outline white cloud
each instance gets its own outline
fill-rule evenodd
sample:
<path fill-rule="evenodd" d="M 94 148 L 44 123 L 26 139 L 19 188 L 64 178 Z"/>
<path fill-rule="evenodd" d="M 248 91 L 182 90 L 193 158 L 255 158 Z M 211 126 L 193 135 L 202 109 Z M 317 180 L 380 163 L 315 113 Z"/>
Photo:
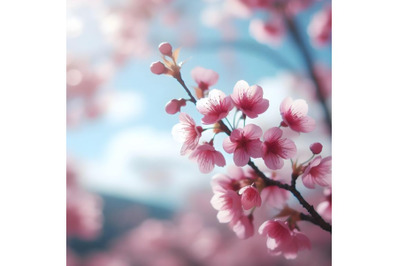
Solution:
<path fill-rule="evenodd" d="M 135 92 L 129 91 L 116 91 L 111 94 L 107 109 L 105 116 L 108 121 L 112 123 L 122 123 L 137 116 L 141 115 L 143 111 L 144 101 L 143 97 L 139 94 Z"/>
<path fill-rule="evenodd" d="M 104 192 L 137 199 L 171 205 L 176 205 L 183 204 L 185 198 L 192 188 L 204 186 L 208 187 L 212 174 L 206 175 L 200 173 L 196 163 L 191 161 L 186 157 L 180 156 L 180 144 L 175 142 L 169 132 L 157 132 L 153 129 L 149 128 L 132 128 L 118 134 L 109 142 L 100 159 L 87 163 L 83 177 L 83 181 L 85 185 L 96 190 Z"/>

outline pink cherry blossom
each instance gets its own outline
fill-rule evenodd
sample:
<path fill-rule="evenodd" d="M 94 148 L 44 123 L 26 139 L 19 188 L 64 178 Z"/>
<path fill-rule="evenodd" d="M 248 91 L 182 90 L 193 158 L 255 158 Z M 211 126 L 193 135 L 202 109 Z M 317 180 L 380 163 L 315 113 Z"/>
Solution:
<path fill-rule="evenodd" d="M 279 18 L 274 18 L 267 22 L 265 22 L 260 19 L 253 19 L 250 24 L 249 29 L 250 33 L 254 38 L 256 40 L 260 43 L 276 46 L 281 45 L 282 41 L 285 34 L 285 26 L 281 18 L 277 17 Z"/>
<path fill-rule="evenodd" d="M 180 123 L 175 125 L 172 130 L 172 134 L 181 140 L 183 143 L 181 150 L 181 155 L 185 155 L 188 152 L 195 149 L 197 146 L 203 130 L 201 126 L 196 126 L 196 124 L 192 117 L 185 113 L 181 113 L 179 116 Z"/>
<path fill-rule="evenodd" d="M 182 98 L 178 99 L 173 99 L 166 104 L 165 109 L 168 114 L 177 114 L 175 113 L 180 112 L 181 107 L 186 106 L 186 100 Z"/>
<path fill-rule="evenodd" d="M 222 174 L 218 174 L 214 175 L 211 181 L 211 183 L 212 189 L 214 193 L 221 192 L 223 192 L 227 190 L 232 190 L 236 191 L 240 189 L 240 180 L 246 179 L 246 177 L 242 168 L 234 166 L 230 166 L 229 168 L 228 166 L 228 175 Z"/>
<path fill-rule="evenodd" d="M 254 207 L 260 207 L 261 205 L 261 198 L 259 193 L 256 187 L 255 187 L 251 185 L 247 185 L 249 186 L 242 187 L 239 191 L 239 195 L 241 195 L 241 201 L 242 205 L 245 210 L 248 210 Z"/>
<path fill-rule="evenodd" d="M 231 96 L 233 102 L 235 106 L 239 109 L 246 115 L 251 118 L 256 118 L 260 114 L 264 112 L 268 109 L 269 105 L 269 101 L 267 99 L 263 99 L 263 90 L 260 86 L 256 85 L 250 86 L 245 80 L 240 80 L 235 84 L 233 93 Z"/>
<path fill-rule="evenodd" d="M 231 190 L 227 190 L 227 191 L 219 193 L 214 194 L 210 202 L 214 209 L 218 210 L 217 217 L 220 223 L 227 223 L 232 221 L 235 222 L 241 217 L 243 212 L 242 208 L 241 199 L 239 195 L 235 191 Z"/>
<path fill-rule="evenodd" d="M 270 6 L 270 0 L 240 0 L 243 4 L 251 8 L 264 8 Z"/>
<path fill-rule="evenodd" d="M 304 171 L 302 175 L 302 180 L 304 185 L 308 188 L 315 188 L 315 184 L 317 184 L 321 186 L 329 186 L 331 182 L 331 166 L 332 160 L 331 156 L 329 156 L 323 159 L 322 158 L 321 156 L 317 156 L 311 161 Z"/>
<path fill-rule="evenodd" d="M 172 47 L 170 43 L 166 42 L 162 42 L 161 44 L 160 42 L 159 48 L 159 52 L 160 50 L 161 54 L 168 56 L 172 56 Z"/>
<path fill-rule="evenodd" d="M 196 106 L 199 112 L 204 115 L 201 121 L 205 124 L 213 124 L 226 117 L 231 110 L 232 110 L 234 106 L 232 101 L 230 97 L 225 95 L 221 90 L 214 89 L 209 92 L 208 98 L 203 98 L 198 101 L 197 102 Z"/>
<path fill-rule="evenodd" d="M 67 206 L 66 210 L 67 216 L 66 222 L 67 226 L 67 236 L 76 237 L 87 240 L 92 240 L 96 238 L 100 233 L 102 226 L 102 222 L 103 218 L 102 213 L 102 202 L 101 198 L 96 195 L 82 190 L 78 188 L 68 188 L 67 191 Z"/>
<path fill-rule="evenodd" d="M 260 139 L 262 132 L 261 128 L 253 124 L 247 124 L 242 130 L 241 128 L 233 130 L 230 136 L 224 139 L 223 146 L 224 150 L 228 153 L 233 153 L 233 159 L 236 165 L 241 167 L 246 165 L 249 161 L 250 157 L 257 158 L 261 157 L 261 143 Z"/>
<path fill-rule="evenodd" d="M 310 145 L 310 150 L 311 150 L 313 154 L 317 155 L 317 154 L 321 153 L 323 147 L 321 143 L 317 142 Z"/>
<path fill-rule="evenodd" d="M 295 259 L 299 251 L 303 249 L 311 249 L 311 244 L 309 239 L 307 236 L 295 229 L 291 231 L 287 223 L 277 220 L 270 220 L 265 222 L 260 226 L 258 231 L 261 236 L 267 237 L 267 247 L 269 251 L 272 255 L 278 255 L 283 254 L 286 259 Z"/>
<path fill-rule="evenodd" d="M 265 203 L 270 206 L 277 208 L 283 208 L 289 198 L 290 192 L 286 190 L 282 189 L 277 186 L 268 186 L 264 188 L 263 188 L 260 194 L 263 203 Z M 274 171 L 271 176 L 271 179 L 281 181 L 280 179 Z"/>
<path fill-rule="evenodd" d="M 300 99 L 293 101 L 291 97 L 286 97 L 283 101 L 280 106 L 280 112 L 283 119 L 283 122 L 293 130 L 299 132 L 305 132 L 303 133 L 311 132 L 315 127 L 315 121 L 311 117 L 307 116 L 308 110 L 308 105 L 304 100 Z"/>
<path fill-rule="evenodd" d="M 199 168 L 202 173 L 207 173 L 211 172 L 214 168 L 215 165 L 220 166 L 220 167 L 225 166 L 226 162 L 221 152 L 215 150 L 214 146 L 209 143 L 205 143 L 205 144 L 197 146 L 197 147 L 189 157 L 191 159 L 196 159 L 199 165 Z"/>
<path fill-rule="evenodd" d="M 253 226 L 252 216 L 250 216 L 251 218 L 248 218 L 250 217 L 246 215 L 242 215 L 237 221 L 234 221 L 230 223 L 230 226 L 231 228 L 235 233 L 239 239 L 246 239 L 254 235 L 254 224 Z"/>
<path fill-rule="evenodd" d="M 274 127 L 264 132 L 264 141 L 262 144 L 262 157 L 265 163 L 270 169 L 274 170 L 282 168 L 284 163 L 282 159 L 287 159 L 291 158 L 296 155 L 297 150 L 295 145 L 293 141 L 286 138 L 282 138 L 283 131 L 279 127 Z"/>
<path fill-rule="evenodd" d="M 308 30 L 308 34 L 310 35 L 312 43 L 314 46 L 319 47 L 326 45 L 330 41 L 331 37 L 332 21 L 331 7 L 330 6 L 323 9 L 314 15 L 309 25 Z"/>
<path fill-rule="evenodd" d="M 325 200 L 318 204 L 317 208 L 316 206 L 316 210 L 324 219 L 328 220 L 332 220 L 332 192 L 331 188 L 327 188 L 324 190 Z"/>
<path fill-rule="evenodd" d="M 195 67 L 191 72 L 192 77 L 198 85 L 199 88 L 204 91 L 209 89 L 210 86 L 212 86 L 218 82 L 219 77 L 218 73 L 210 69 L 206 69 L 202 67 Z"/>

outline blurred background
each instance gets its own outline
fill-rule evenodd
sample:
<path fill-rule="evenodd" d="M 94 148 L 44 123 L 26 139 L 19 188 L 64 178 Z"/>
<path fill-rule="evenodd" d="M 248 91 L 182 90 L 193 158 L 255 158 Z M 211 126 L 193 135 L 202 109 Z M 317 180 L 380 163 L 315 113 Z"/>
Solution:
<path fill-rule="evenodd" d="M 168 101 L 186 96 L 179 84 L 171 77 L 153 75 L 149 69 L 150 63 L 160 60 L 158 44 L 166 40 L 175 48 L 181 47 L 180 60 L 185 61 L 181 75 L 190 89 L 196 85 L 190 73 L 194 67 L 201 66 L 218 72 L 220 76 L 215 87 L 230 95 L 236 82 L 244 78 L 249 84 L 258 84 L 264 88 L 264 97 L 270 100 L 269 110 L 253 121 L 265 129 L 280 123 L 279 106 L 284 97 L 303 98 L 309 103 L 309 113 L 317 122 L 317 127 L 313 133 L 294 136 L 301 158 L 307 158 L 309 144 L 318 141 L 324 145 L 323 156 L 331 155 L 331 2 L 320 0 L 207 0 L 202 1 L 168 0 L 67 0 L 67 7 L 67 193 L 67 265 L 94 265 L 98 266 L 135 265 L 331 265 L 331 235 L 306 222 L 300 224 L 301 229 L 311 240 L 313 250 L 301 252 L 295 261 L 269 255 L 263 237 L 256 235 L 246 240 L 239 240 L 226 224 L 219 224 L 209 202 L 212 196 L 210 182 L 212 175 L 225 170 L 217 167 L 211 174 L 201 174 L 196 163 L 180 155 L 180 144 L 172 138 L 171 128 L 179 122 L 178 116 L 165 113 L 165 105 Z M 322 189 L 308 191 L 299 181 L 299 189 L 310 203 L 317 205 L 323 200 Z M 278 211 L 266 205 L 265 212 L 256 214 L 255 228 Z M 184 110 L 199 122 L 201 117 L 189 103 Z M 296 201 L 289 200 L 290 207 L 299 208 Z M 226 156 L 228 165 L 233 162 L 231 156 Z"/>

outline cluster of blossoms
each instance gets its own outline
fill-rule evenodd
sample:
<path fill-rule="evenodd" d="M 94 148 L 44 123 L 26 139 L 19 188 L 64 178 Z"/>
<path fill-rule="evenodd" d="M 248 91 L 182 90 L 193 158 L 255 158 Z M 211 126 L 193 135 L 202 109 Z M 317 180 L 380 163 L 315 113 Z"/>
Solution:
<path fill-rule="evenodd" d="M 177 63 L 178 50 L 173 51 L 170 43 L 163 43 L 158 46 L 164 61 L 151 64 L 151 71 L 155 74 L 165 74 L 174 77 L 183 87 L 189 95 L 190 99 L 172 99 L 166 106 L 166 112 L 171 115 L 180 112 L 178 124 L 174 126 L 173 131 L 183 142 L 181 154 L 196 160 L 202 173 L 210 173 L 216 165 L 222 167 L 226 165 L 224 155 L 215 148 L 214 137 L 220 133 L 227 134 L 221 146 L 225 152 L 232 155 L 236 168 L 228 175 L 218 174 L 212 178 L 212 187 L 214 194 L 210 204 L 218 211 L 217 217 L 220 223 L 227 223 L 240 239 L 245 239 L 254 235 L 253 213 L 265 203 L 282 209 L 281 213 L 272 220 L 265 221 L 258 229 L 259 234 L 267 238 L 267 247 L 273 255 L 283 254 L 287 259 L 294 259 L 301 249 L 310 249 L 311 245 L 307 236 L 300 232 L 297 222 L 301 220 L 308 220 L 328 231 L 331 227 L 300 194 L 296 187 L 296 180 L 300 176 L 305 187 L 312 189 L 317 185 L 330 188 L 331 174 L 331 157 L 321 158 L 322 145 L 317 142 L 310 145 L 311 158 L 303 162 L 294 159 L 297 153 L 297 147 L 293 140 L 285 136 L 282 128 L 289 128 L 292 132 L 307 133 L 313 131 L 316 125 L 315 120 L 308 116 L 308 104 L 302 99 L 293 100 L 289 97 L 283 100 L 280 106 L 281 120 L 280 124 L 265 131 L 255 124 L 246 124 L 246 117 L 255 118 L 267 111 L 269 107 L 269 100 L 263 97 L 263 88 L 257 85 L 250 85 L 242 79 L 236 83 L 231 95 L 226 95 L 223 91 L 210 88 L 218 81 L 219 75 L 212 70 L 196 67 L 191 74 L 197 85 L 195 89 L 196 100 L 182 79 L 180 71 L 182 63 Z M 198 125 L 192 117 L 181 111 L 188 101 L 193 102 L 202 116 L 201 123 L 209 127 Z M 281 182 L 277 171 L 283 168 L 285 159 L 292 163 L 291 185 Z M 285 205 L 291 192 L 310 214 L 303 214 Z M 252 161 L 261 157 L 265 165 L 270 171 L 270 177 L 266 176 Z M 215 136 L 205 141 L 202 133 L 206 130 L 213 130 Z M 228 120 L 228 113 L 235 111 L 232 122 Z M 319 208 L 325 211 L 329 208 L 324 206 Z M 238 126 L 242 119 L 243 127 Z M 251 168 L 241 169 L 247 165 Z"/>

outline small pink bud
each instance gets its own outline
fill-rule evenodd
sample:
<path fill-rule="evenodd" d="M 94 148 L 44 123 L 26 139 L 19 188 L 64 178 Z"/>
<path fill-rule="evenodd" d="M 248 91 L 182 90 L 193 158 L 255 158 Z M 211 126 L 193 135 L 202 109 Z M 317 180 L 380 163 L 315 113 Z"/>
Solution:
<path fill-rule="evenodd" d="M 172 100 L 167 103 L 165 107 L 165 111 L 169 114 L 175 114 L 180 111 L 181 107 L 186 105 L 186 100 L 185 100 L 181 98 L 179 100 L 175 99 Z"/>
<path fill-rule="evenodd" d="M 241 201 L 242 205 L 245 210 L 248 210 L 254 207 L 260 207 L 262 201 L 258 191 L 256 188 L 250 185 L 243 187 L 239 190 L 239 195 L 241 195 Z"/>
<path fill-rule="evenodd" d="M 158 61 L 159 62 L 153 62 L 150 67 L 151 72 L 154 74 L 160 75 L 161 74 L 165 73 L 167 69 L 166 68 L 164 64 L 162 62 Z"/>
<path fill-rule="evenodd" d="M 315 143 L 314 143 L 310 145 L 310 150 L 314 153 L 312 154 L 317 154 L 321 153 L 323 147 L 321 143 L 317 142 Z"/>
<path fill-rule="evenodd" d="M 172 56 L 172 47 L 170 43 L 166 42 L 162 42 L 159 46 L 159 50 L 161 53 L 162 54 L 168 56 Z"/>

